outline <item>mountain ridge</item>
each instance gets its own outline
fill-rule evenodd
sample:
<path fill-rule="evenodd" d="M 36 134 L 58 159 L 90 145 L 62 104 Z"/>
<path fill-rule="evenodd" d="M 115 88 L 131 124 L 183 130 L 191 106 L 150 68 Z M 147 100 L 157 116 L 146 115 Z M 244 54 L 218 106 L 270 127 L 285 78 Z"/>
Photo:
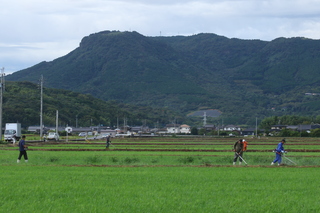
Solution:
<path fill-rule="evenodd" d="M 267 116 L 287 114 L 314 115 L 320 112 L 320 105 L 316 97 L 304 97 L 305 92 L 320 92 L 319 82 L 320 52 L 320 41 L 298 37 L 294 38 L 278 38 L 271 41 L 249 40 L 230 38 L 209 33 L 201 33 L 193 36 L 151 37 L 144 36 L 136 32 L 103 31 L 84 37 L 81 41 L 79 47 L 69 53 L 50 62 L 42 62 L 32 67 L 17 72 L 6 77 L 10 81 L 27 81 L 36 82 L 43 74 L 46 87 L 64 89 L 92 95 L 103 100 L 114 100 L 129 104 L 162 107 L 174 110 L 184 115 L 199 109 L 217 109 L 223 112 L 224 119 L 228 119 L 236 123 L 253 121 L 255 117 L 262 118 Z M 312 110 L 304 105 L 312 103 Z"/>

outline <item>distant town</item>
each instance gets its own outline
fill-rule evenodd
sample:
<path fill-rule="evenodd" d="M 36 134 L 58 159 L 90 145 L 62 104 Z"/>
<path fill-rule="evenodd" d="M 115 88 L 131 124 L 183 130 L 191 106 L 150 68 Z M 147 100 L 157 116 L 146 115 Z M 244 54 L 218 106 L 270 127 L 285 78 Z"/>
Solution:
<path fill-rule="evenodd" d="M 259 134 L 272 136 L 278 132 L 284 129 L 301 132 L 306 132 L 310 133 L 311 130 L 320 128 L 320 124 L 289 125 L 273 125 L 270 130 L 267 130 L 255 128 L 249 128 L 243 129 L 236 125 L 232 125 L 218 126 L 211 124 L 207 124 L 201 127 L 194 128 L 198 134 L 194 134 L 192 131 L 192 127 L 186 124 L 168 124 L 163 128 L 150 128 L 147 126 L 122 126 L 117 128 L 113 128 L 104 126 L 76 127 L 70 127 L 71 131 L 69 132 L 72 134 L 78 134 L 84 136 L 88 136 L 103 135 L 101 136 L 109 135 L 113 137 L 122 136 L 138 136 L 147 135 L 151 136 L 160 135 L 171 135 L 175 134 L 182 135 L 191 135 L 189 134 L 198 135 L 212 135 L 211 132 L 216 132 L 216 135 L 227 136 L 233 137 L 234 136 L 256 136 Z M 40 126 L 31 126 L 26 130 L 29 132 L 40 133 Z M 51 131 L 55 131 L 57 129 L 54 127 L 43 127 L 43 133 L 46 134 Z M 58 132 L 62 132 L 66 131 L 66 127 L 58 127 Z"/>

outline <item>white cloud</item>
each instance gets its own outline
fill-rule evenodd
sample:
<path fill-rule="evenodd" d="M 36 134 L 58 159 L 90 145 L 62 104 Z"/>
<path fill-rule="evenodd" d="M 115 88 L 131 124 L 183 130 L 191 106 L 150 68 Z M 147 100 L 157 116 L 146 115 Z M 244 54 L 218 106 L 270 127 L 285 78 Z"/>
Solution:
<path fill-rule="evenodd" d="M 26 68 L 42 61 L 49 61 L 66 54 L 76 48 L 83 37 L 93 33 L 106 30 L 135 31 L 147 36 L 156 36 L 161 35 L 165 36 L 178 35 L 190 35 L 203 32 L 214 33 L 228 37 L 235 37 L 245 39 L 252 39 L 271 40 L 278 37 L 292 37 L 301 36 L 315 39 L 319 39 L 320 31 L 320 1 L 316 0 L 203 0 L 165 0 L 161 1 L 147 0 L 63 0 L 12 0 L 3 2 L 0 9 L 0 24 L 3 30 L 0 34 L 0 66 L 13 67 L 11 71 Z"/>
<path fill-rule="evenodd" d="M 74 49 L 76 45 L 80 41 L 74 41 L 70 40 L 65 42 L 51 42 L 35 43 L 37 42 L 30 43 L 12 44 L 0 43 L 0 63 L 5 69 L 5 73 L 10 74 L 15 71 L 21 70 L 22 69 L 27 68 L 43 61 L 50 61 L 65 55 Z"/>

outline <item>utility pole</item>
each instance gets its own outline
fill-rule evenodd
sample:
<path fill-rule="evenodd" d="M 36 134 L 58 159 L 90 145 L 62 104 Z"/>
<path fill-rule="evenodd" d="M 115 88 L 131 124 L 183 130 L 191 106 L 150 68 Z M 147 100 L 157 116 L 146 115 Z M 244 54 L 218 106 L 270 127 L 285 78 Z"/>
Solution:
<path fill-rule="evenodd" d="M 127 119 L 128 118 L 124 117 L 124 134 L 127 134 Z"/>
<path fill-rule="evenodd" d="M 58 110 L 56 110 L 56 132 L 58 135 Z"/>
<path fill-rule="evenodd" d="M 257 116 L 256 118 L 256 137 L 258 137 L 258 133 L 257 120 Z"/>
<path fill-rule="evenodd" d="M 41 75 L 40 82 L 41 97 L 40 100 L 41 98 L 40 103 L 41 101 L 40 108 L 40 139 L 42 139 L 43 135 L 43 75 Z"/>
<path fill-rule="evenodd" d="M 156 129 L 158 135 L 159 133 L 159 122 L 158 120 L 156 125 L 157 125 Z"/>
<path fill-rule="evenodd" d="M 119 120 L 117 116 L 117 129 L 119 129 Z"/>
<path fill-rule="evenodd" d="M 4 71 L 4 67 L 2 67 L 1 70 L 1 75 L 0 90 L 0 140 L 2 140 L 2 113 L 3 103 L 3 99 L 4 85 L 5 87 L 4 80 L 4 75 L 5 77 Z"/>

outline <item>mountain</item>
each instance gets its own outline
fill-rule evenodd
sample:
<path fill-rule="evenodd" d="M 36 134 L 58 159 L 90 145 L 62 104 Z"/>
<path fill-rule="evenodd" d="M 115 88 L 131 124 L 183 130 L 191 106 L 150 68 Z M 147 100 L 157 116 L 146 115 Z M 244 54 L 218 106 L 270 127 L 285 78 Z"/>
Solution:
<path fill-rule="evenodd" d="M 49 62 L 42 62 L 34 66 L 14 73 L 5 78 L 10 81 L 26 81 L 37 82 L 41 75 L 45 76 L 45 87 L 63 89 L 91 95 L 102 100 L 115 100 L 119 102 L 143 106 L 149 106 L 169 109 L 186 116 L 190 112 L 206 109 L 216 109 L 222 112 L 222 119 L 229 123 L 248 124 L 254 123 L 256 117 L 263 118 L 267 116 L 289 114 L 314 116 L 320 113 L 320 101 L 317 95 L 305 95 L 305 93 L 319 93 L 320 41 L 303 38 L 278 38 L 272 41 L 231 39 L 226 37 L 208 33 L 203 33 L 191 36 L 153 37 L 148 37 L 135 32 L 103 31 L 83 38 L 78 48 L 66 55 Z"/>

